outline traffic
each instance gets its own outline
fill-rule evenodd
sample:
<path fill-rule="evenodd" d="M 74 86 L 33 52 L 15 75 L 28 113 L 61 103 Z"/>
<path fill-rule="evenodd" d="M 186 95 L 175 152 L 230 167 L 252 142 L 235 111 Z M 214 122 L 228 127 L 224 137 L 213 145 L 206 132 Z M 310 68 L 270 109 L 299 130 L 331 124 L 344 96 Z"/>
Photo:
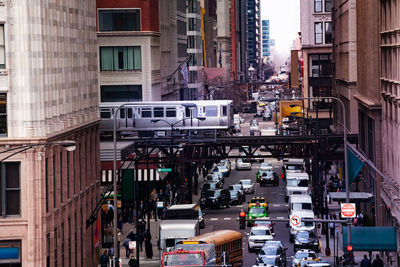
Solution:
<path fill-rule="evenodd" d="M 216 163 L 205 178 L 201 188 L 199 204 L 204 222 L 204 229 L 200 230 L 192 226 L 192 236 L 186 239 L 176 238 L 172 244 L 164 249 L 161 262 L 162 266 L 194 266 L 209 265 L 226 263 L 235 266 L 331 266 L 328 262 L 321 260 L 321 245 L 319 228 L 317 224 L 306 219 L 314 220 L 311 186 L 309 174 L 305 170 L 305 163 L 307 159 L 279 159 L 263 157 L 267 152 L 257 151 L 252 159 L 242 157 L 244 151 L 232 151 L 238 155 L 236 159 L 226 159 Z M 241 116 L 234 115 L 234 119 L 240 126 L 241 134 L 259 134 L 264 129 L 274 128 L 274 123 L 263 119 L 258 111 L 254 117 L 250 114 L 245 114 Z M 234 241 L 241 240 L 235 245 L 223 245 L 228 240 Z M 209 247 L 203 248 L 205 244 L 214 244 L 213 252 L 209 252 Z M 274 219 L 289 219 L 298 224 L 279 221 Z M 185 260 L 190 256 L 199 262 Z M 215 259 L 209 260 L 210 255 L 215 255 Z M 180 256 L 182 261 L 174 260 Z M 188 226 L 192 221 L 186 220 Z M 228 238 L 235 235 L 236 239 Z M 192 254 L 199 254 L 196 258 Z M 199 220 L 193 222 L 199 224 Z M 264 110 L 259 106 L 260 111 Z"/>

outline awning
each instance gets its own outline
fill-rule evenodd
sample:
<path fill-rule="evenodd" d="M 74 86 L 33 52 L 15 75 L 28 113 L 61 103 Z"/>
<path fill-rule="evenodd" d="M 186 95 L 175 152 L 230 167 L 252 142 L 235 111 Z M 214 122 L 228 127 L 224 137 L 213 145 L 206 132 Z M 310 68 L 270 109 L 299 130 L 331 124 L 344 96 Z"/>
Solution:
<path fill-rule="evenodd" d="M 350 192 L 350 201 L 367 201 L 373 198 L 373 194 L 365 192 Z M 346 201 L 346 193 L 344 192 L 329 192 L 329 197 L 334 201 L 342 201 L 340 202 Z"/>
<path fill-rule="evenodd" d="M 354 251 L 397 251 L 397 236 L 395 227 L 351 227 L 352 246 Z M 343 226 L 343 248 L 347 248 L 347 228 Z"/>
<path fill-rule="evenodd" d="M 148 175 L 147 169 L 138 169 L 138 179 L 135 181 L 161 181 L 160 176 L 157 170 L 158 169 L 150 169 L 150 173 L 149 177 L 147 177 Z M 113 181 L 113 170 L 102 170 L 101 181 L 103 183 L 112 183 Z M 133 171 L 135 170 L 131 169 L 129 169 Z"/>

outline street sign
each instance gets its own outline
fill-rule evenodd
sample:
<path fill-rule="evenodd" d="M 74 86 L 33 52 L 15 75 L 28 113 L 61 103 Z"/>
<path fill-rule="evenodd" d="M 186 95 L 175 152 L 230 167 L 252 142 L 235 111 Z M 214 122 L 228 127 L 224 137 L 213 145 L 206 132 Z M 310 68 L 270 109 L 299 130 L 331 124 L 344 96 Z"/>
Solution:
<path fill-rule="evenodd" d="M 172 168 L 158 168 L 158 172 L 172 172 Z"/>
<path fill-rule="evenodd" d="M 136 249 L 136 241 L 129 241 L 129 249 L 134 250 Z"/>
<path fill-rule="evenodd" d="M 352 218 L 356 217 L 356 208 L 354 203 L 345 203 L 341 204 L 341 216 L 344 218 Z"/>
<path fill-rule="evenodd" d="M 290 218 L 290 226 L 299 226 L 301 223 L 301 218 L 299 216 L 295 215 L 291 215 Z"/>

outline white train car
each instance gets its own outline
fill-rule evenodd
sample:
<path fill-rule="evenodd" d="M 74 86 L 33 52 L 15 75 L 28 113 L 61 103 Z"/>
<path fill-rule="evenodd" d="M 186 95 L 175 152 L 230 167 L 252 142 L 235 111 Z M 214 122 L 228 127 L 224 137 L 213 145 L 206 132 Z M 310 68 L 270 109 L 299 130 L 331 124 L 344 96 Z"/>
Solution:
<path fill-rule="evenodd" d="M 114 122 L 114 113 L 121 105 L 125 104 L 116 115 L 116 126 L 118 135 L 129 135 L 133 132 L 154 131 L 187 130 L 229 130 L 233 125 L 233 113 L 231 100 L 206 100 L 202 101 L 166 101 L 150 102 L 114 103 L 104 103 L 100 104 L 100 117 L 101 115 L 100 130 L 102 135 L 112 135 Z"/>

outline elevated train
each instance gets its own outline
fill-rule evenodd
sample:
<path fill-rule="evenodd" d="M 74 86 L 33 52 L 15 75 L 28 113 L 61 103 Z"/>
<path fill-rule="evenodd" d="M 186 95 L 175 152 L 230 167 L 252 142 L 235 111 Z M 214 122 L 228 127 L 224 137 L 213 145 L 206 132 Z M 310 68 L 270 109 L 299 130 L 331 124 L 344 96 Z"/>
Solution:
<path fill-rule="evenodd" d="M 149 102 L 115 103 L 104 103 L 100 104 L 100 117 L 101 115 L 100 129 L 102 136 L 112 136 L 114 124 L 114 111 L 123 104 L 125 104 L 119 111 L 116 118 L 117 136 L 132 135 L 132 132 L 139 132 L 159 131 L 184 130 L 216 130 L 227 131 L 233 127 L 233 115 L 232 100 L 205 100 L 203 101 L 165 101 Z"/>

